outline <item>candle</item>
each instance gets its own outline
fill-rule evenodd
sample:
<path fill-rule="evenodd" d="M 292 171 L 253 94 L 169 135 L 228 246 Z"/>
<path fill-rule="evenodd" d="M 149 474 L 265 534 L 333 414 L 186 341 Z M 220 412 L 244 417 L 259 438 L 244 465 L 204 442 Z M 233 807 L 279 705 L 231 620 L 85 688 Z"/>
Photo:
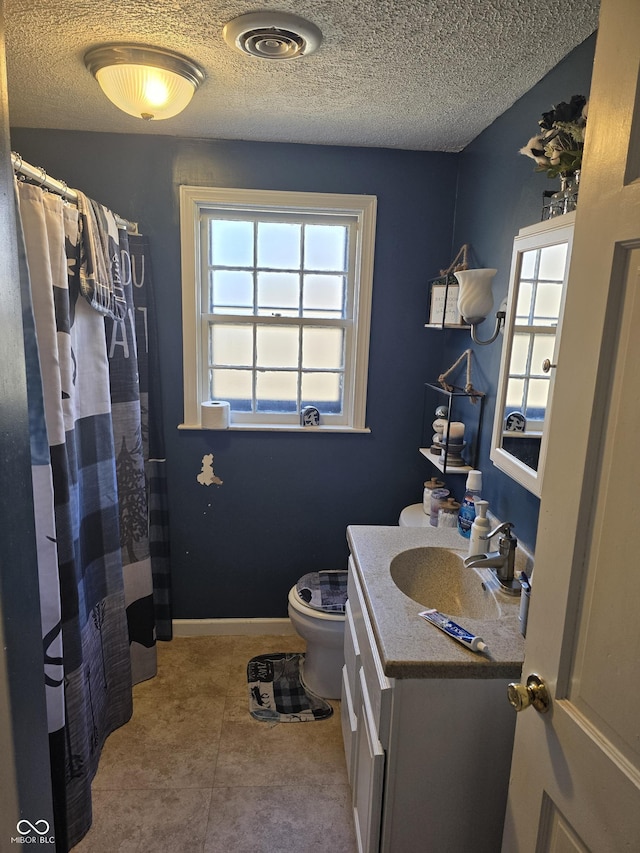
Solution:
<path fill-rule="evenodd" d="M 465 428 L 465 424 L 461 422 L 450 422 L 447 429 L 445 429 L 445 436 L 448 434 L 449 439 L 454 441 L 459 442 L 463 439 L 464 435 Z"/>

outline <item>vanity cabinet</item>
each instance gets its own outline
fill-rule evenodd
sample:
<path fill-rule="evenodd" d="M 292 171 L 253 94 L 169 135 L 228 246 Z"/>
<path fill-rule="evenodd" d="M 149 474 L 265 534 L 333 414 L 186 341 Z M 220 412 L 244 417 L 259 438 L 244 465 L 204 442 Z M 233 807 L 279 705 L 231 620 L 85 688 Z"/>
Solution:
<path fill-rule="evenodd" d="M 515 716 L 506 699 L 507 678 L 392 678 L 385 673 L 363 587 L 353 557 L 349 561 L 348 596 L 345 625 L 345 664 L 343 670 L 342 727 L 359 853 L 430 853 L 434 851 L 493 853 L 500 849 L 508 782 Z"/>

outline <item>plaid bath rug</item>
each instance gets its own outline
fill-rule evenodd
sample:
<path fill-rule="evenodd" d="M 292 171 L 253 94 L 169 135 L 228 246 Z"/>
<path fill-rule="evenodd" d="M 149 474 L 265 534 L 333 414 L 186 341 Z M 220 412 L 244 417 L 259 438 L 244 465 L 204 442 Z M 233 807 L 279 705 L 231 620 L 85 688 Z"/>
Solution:
<path fill-rule="evenodd" d="M 305 655 L 301 653 L 275 653 L 253 657 L 249 662 L 247 668 L 247 676 L 249 692 L 249 713 L 257 720 L 271 722 L 304 722 L 325 719 L 332 715 L 333 709 L 325 700 L 306 690 L 302 683 L 301 668 Z"/>

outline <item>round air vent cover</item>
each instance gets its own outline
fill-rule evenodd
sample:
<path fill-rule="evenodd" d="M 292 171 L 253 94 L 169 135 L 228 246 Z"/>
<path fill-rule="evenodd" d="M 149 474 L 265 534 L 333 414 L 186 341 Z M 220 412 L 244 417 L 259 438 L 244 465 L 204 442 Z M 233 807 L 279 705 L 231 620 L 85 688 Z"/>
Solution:
<path fill-rule="evenodd" d="M 228 22 L 223 29 L 223 37 L 228 45 L 241 52 L 259 58 L 273 60 L 287 60 L 310 54 L 318 48 L 322 40 L 322 33 L 315 25 L 293 14 L 278 12 L 254 12 L 243 15 Z"/>

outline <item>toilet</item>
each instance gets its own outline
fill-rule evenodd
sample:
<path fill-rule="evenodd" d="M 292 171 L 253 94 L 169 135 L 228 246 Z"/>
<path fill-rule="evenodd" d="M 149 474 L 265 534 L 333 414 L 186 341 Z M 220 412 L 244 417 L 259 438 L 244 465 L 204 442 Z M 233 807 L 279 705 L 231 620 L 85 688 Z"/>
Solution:
<path fill-rule="evenodd" d="M 306 642 L 306 651 L 301 673 L 303 684 L 309 691 L 326 699 L 339 699 L 341 694 L 342 670 L 344 663 L 343 644 L 344 640 L 345 608 L 347 593 L 347 570 L 327 570 L 305 574 L 290 589 L 288 597 L 288 615 L 295 630 Z"/>
<path fill-rule="evenodd" d="M 423 527 L 430 526 L 430 515 L 424 512 L 422 503 L 417 503 L 405 507 L 401 512 L 399 519 L 399 526 L 404 527 Z"/>

